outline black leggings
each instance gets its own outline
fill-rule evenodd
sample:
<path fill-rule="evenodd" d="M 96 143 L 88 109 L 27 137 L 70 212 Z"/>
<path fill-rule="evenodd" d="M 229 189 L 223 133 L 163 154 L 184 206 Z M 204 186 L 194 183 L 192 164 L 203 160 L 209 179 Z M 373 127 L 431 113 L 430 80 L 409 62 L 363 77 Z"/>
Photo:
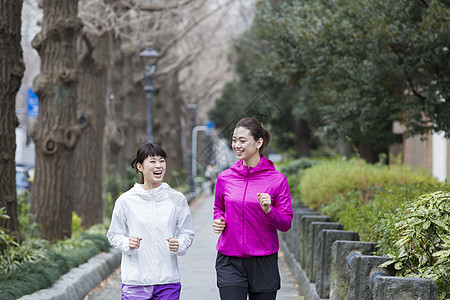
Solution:
<path fill-rule="evenodd" d="M 221 287 L 223 288 L 219 288 L 219 291 L 221 300 L 246 300 L 247 298 L 247 292 L 249 296 L 249 300 L 275 300 L 276 298 L 277 291 L 273 292 L 261 293 L 256 293 L 250 292 L 246 289 L 248 288 L 238 287 Z"/>

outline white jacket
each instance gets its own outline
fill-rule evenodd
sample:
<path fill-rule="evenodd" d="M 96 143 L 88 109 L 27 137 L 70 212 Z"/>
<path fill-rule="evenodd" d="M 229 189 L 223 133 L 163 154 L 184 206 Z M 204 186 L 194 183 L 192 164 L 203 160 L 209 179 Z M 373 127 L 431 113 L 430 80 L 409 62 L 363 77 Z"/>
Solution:
<path fill-rule="evenodd" d="M 194 226 L 187 201 L 183 194 L 173 189 L 168 184 L 163 183 L 157 188 L 145 191 L 140 184 L 136 183 L 131 189 L 124 193 L 116 200 L 109 229 L 107 235 L 110 244 L 122 253 L 121 272 L 122 283 L 133 285 L 149 285 L 173 283 L 181 282 L 178 268 L 177 255 L 184 255 L 192 243 L 194 236 Z M 129 246 L 129 236 L 141 236 L 140 248 L 131 250 Z M 177 238 L 179 242 L 179 248 L 177 252 L 170 252 L 166 238 Z"/>

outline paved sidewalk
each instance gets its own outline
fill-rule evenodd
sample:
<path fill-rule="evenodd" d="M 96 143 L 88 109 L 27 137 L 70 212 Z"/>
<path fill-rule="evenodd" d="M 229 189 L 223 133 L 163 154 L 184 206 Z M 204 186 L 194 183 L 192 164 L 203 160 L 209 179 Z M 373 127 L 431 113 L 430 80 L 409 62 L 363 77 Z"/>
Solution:
<path fill-rule="evenodd" d="M 216 285 L 215 264 L 216 252 L 215 247 L 218 237 L 212 230 L 212 218 L 213 196 L 207 193 L 201 196 L 201 198 L 191 205 L 191 209 L 196 233 L 193 244 L 185 256 L 179 257 L 179 267 L 181 275 L 182 290 L 181 295 L 181 300 L 219 300 L 219 294 Z M 113 274 L 95 288 L 86 296 L 84 300 L 109 300 L 120 299 L 120 290 L 121 286 L 120 277 L 120 267 Z M 279 262 L 282 281 L 282 287 L 278 294 L 277 299 L 282 300 L 291 300 L 300 299 L 296 289 L 296 285 L 287 266 L 282 252 L 280 250 L 279 257 Z"/>

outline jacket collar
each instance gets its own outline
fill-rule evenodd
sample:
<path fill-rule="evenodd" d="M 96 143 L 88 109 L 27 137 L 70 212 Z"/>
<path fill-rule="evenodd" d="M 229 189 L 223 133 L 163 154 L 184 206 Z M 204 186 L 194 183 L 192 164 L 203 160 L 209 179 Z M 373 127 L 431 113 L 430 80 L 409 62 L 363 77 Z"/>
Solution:
<path fill-rule="evenodd" d="M 243 161 L 239 160 L 230 167 L 230 169 L 240 174 L 245 175 L 263 171 L 268 170 L 275 170 L 275 168 L 273 162 L 267 159 L 264 155 L 260 154 L 260 160 L 256 167 L 250 167 L 243 165 Z"/>
<path fill-rule="evenodd" d="M 163 182 L 159 187 L 153 189 L 147 190 L 144 189 L 141 184 L 137 183 L 136 182 L 130 191 L 135 194 L 156 197 L 153 199 L 159 200 L 163 198 L 166 194 L 167 190 L 171 187 L 168 184 Z"/>

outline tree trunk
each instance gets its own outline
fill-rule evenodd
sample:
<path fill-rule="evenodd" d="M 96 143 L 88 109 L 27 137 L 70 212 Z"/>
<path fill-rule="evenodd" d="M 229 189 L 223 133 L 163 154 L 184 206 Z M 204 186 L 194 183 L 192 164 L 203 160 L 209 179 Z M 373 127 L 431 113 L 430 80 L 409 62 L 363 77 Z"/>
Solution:
<path fill-rule="evenodd" d="M 111 53 L 108 71 L 107 89 L 108 101 L 107 99 L 106 109 L 104 141 L 104 159 L 104 174 L 108 175 L 113 174 L 119 174 L 122 178 L 126 178 L 124 159 L 124 149 L 126 137 L 123 114 L 124 99 L 124 95 L 122 91 L 122 80 L 127 76 L 124 72 L 124 56 L 121 50 L 122 46 L 122 42 L 120 38 L 115 38 L 111 37 L 109 40 Z"/>
<path fill-rule="evenodd" d="M 123 100 L 124 98 L 123 114 L 126 136 L 126 141 L 124 149 L 124 160 L 125 167 L 129 167 L 131 161 L 135 158 L 137 147 L 146 142 L 147 106 L 142 77 L 143 71 L 141 66 L 139 63 L 139 53 L 134 51 L 126 54 L 125 61 L 124 77 L 122 80 Z"/>
<path fill-rule="evenodd" d="M 130 128 L 126 131 L 134 138 L 131 141 L 130 145 L 127 145 L 126 156 L 128 164 L 135 158 L 136 154 L 137 147 L 138 147 L 146 142 L 147 116 L 147 104 L 146 97 L 142 83 L 142 80 L 134 83 L 135 88 L 129 97 L 136 103 L 130 107 L 131 111 L 131 116 L 127 117 L 127 123 L 130 124 Z"/>
<path fill-rule="evenodd" d="M 74 157 L 76 164 L 74 171 L 74 211 L 81 217 L 83 229 L 102 222 L 103 212 L 102 185 L 102 156 L 105 119 L 106 81 L 107 73 L 108 35 L 104 34 L 100 36 L 96 36 L 92 34 L 84 33 L 78 52 L 79 57 L 78 90 L 77 117 L 80 123 L 84 122 L 87 126 L 80 137 L 75 150 Z"/>
<path fill-rule="evenodd" d="M 43 237 L 50 241 L 71 237 L 71 226 L 73 206 L 73 152 L 82 126 L 76 121 L 76 81 L 77 71 L 76 41 L 81 27 L 81 23 L 77 16 L 78 10 L 78 0 L 60 1 L 56 6 L 53 0 L 43 0 L 42 4 L 44 13 L 41 32 L 33 39 L 33 46 L 39 53 L 41 57 L 41 72 L 35 79 L 33 85 L 39 99 L 39 114 L 32 132 L 32 136 L 35 143 L 36 159 L 35 177 L 32 194 L 31 211 L 37 216 L 37 222 L 41 224 L 41 230 Z"/>
<path fill-rule="evenodd" d="M 342 137 L 339 137 L 337 143 L 339 155 L 342 157 L 350 158 L 352 153 L 352 147 L 350 143 L 348 142 L 344 136 L 340 136 Z"/>
<path fill-rule="evenodd" d="M 388 153 L 387 149 L 378 149 L 374 147 L 375 146 L 368 142 L 366 142 L 363 138 L 360 142 L 359 146 L 359 150 L 361 158 L 365 159 L 368 163 L 375 163 L 379 161 L 379 157 L 381 153 Z"/>
<path fill-rule="evenodd" d="M 22 59 L 21 38 L 21 14 L 23 1 L 19 0 L 0 0 L 0 42 L 0 150 L 0 207 L 6 207 L 6 213 L 10 218 L 5 220 L 0 218 L 0 226 L 9 230 L 9 234 L 13 236 L 19 241 L 21 240 L 17 215 L 17 202 L 15 172 L 15 156 L 16 140 L 15 129 L 18 125 L 18 119 L 15 113 L 15 103 L 17 91 L 19 90 L 24 70 L 24 64 Z"/>
<path fill-rule="evenodd" d="M 309 130 L 307 122 L 305 120 L 301 120 L 295 119 L 294 124 L 295 136 L 295 140 L 297 152 L 298 157 L 309 157 L 311 156 L 310 151 L 310 130 Z"/>
<path fill-rule="evenodd" d="M 167 155 L 167 169 L 165 179 L 173 184 L 180 184 L 183 182 L 174 182 L 174 175 L 173 171 L 179 171 L 183 169 L 184 165 L 183 161 L 184 151 L 188 151 L 188 149 L 182 149 L 181 144 L 181 113 L 182 113 L 181 109 L 183 102 L 180 95 L 177 73 L 171 73 L 157 80 L 158 92 L 154 97 L 153 116 L 154 121 L 153 126 L 154 134 L 156 143 L 163 147 Z M 162 83 L 158 85 L 158 81 Z M 162 99 L 168 99 L 165 101 Z"/>

